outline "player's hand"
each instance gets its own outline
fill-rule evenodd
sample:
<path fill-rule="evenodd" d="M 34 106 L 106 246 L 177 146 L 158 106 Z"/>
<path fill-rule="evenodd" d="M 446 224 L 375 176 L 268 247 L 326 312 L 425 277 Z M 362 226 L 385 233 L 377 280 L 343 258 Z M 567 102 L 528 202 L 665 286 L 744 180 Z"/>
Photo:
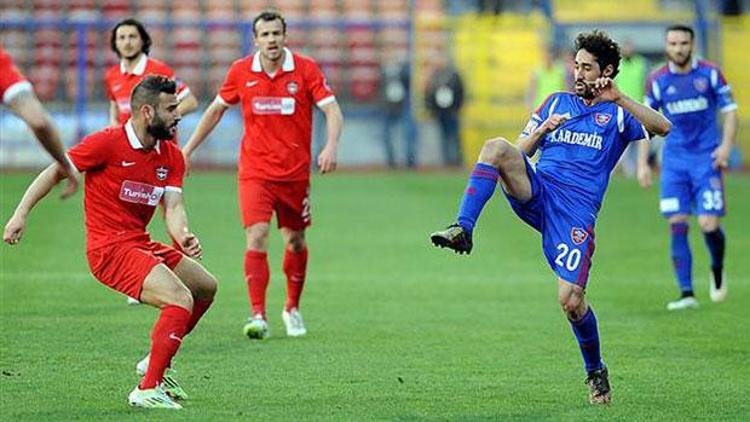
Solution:
<path fill-rule="evenodd" d="M 593 89 L 593 92 L 596 98 L 600 101 L 608 101 L 615 102 L 621 99 L 622 94 L 617 87 L 613 79 L 606 77 L 596 79 L 593 83 L 590 83 Z"/>
<path fill-rule="evenodd" d="M 720 169 L 727 168 L 730 154 L 731 153 L 730 148 L 721 145 L 715 149 L 711 155 L 713 159 L 713 167 L 716 169 Z"/>
<path fill-rule="evenodd" d="M 80 184 L 80 174 L 76 169 L 71 166 L 69 166 L 63 170 L 67 179 L 67 184 L 63 192 L 60 197 L 64 200 L 70 197 L 75 194 Z"/>
<path fill-rule="evenodd" d="M 26 221 L 25 217 L 18 216 L 17 214 L 14 214 L 8 222 L 5 227 L 3 236 L 3 240 L 10 245 L 14 245 L 18 243 L 21 239 L 25 230 Z"/>
<path fill-rule="evenodd" d="M 639 164 L 637 168 L 637 177 L 641 187 L 645 189 L 649 188 L 652 184 L 651 168 L 646 164 L 645 165 Z"/>
<path fill-rule="evenodd" d="M 180 247 L 184 253 L 192 258 L 199 260 L 202 258 L 202 248 L 198 239 L 193 233 L 188 233 L 182 240 L 180 243 Z"/>
<path fill-rule="evenodd" d="M 326 145 L 318 157 L 317 163 L 320 170 L 320 173 L 324 174 L 329 173 L 335 171 L 337 164 L 337 148 L 330 145 Z"/>
<path fill-rule="evenodd" d="M 564 122 L 568 120 L 570 114 L 563 114 L 565 115 L 557 114 L 553 114 L 539 126 L 538 130 L 542 131 L 542 135 L 553 131 L 560 127 Z"/>

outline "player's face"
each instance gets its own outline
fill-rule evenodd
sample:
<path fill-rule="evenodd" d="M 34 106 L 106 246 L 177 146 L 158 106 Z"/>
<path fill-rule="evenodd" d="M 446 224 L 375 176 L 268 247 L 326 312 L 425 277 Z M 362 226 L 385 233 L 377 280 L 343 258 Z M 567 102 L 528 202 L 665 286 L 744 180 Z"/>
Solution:
<path fill-rule="evenodd" d="M 668 60 L 669 60 L 679 66 L 684 66 L 691 60 L 692 56 L 693 42 L 690 33 L 683 31 L 669 31 L 666 35 L 666 47 L 665 49 Z"/>
<path fill-rule="evenodd" d="M 118 28 L 115 34 L 115 46 L 121 57 L 128 60 L 134 59 L 142 52 L 143 42 L 136 26 L 128 25 L 123 25 Z"/>
<path fill-rule="evenodd" d="M 177 126 L 181 118 L 178 108 L 179 101 L 177 99 L 176 95 L 172 94 L 161 93 L 159 104 L 154 110 L 153 115 L 147 125 L 147 132 L 157 139 L 173 139 L 177 131 Z"/>
<path fill-rule="evenodd" d="M 594 81 L 603 76 L 599 65 L 594 55 L 583 49 L 582 49 L 577 52 L 574 63 L 575 91 L 576 95 L 588 99 L 594 98 L 593 87 Z"/>
<path fill-rule="evenodd" d="M 255 27 L 255 45 L 258 49 L 260 53 L 266 60 L 277 61 L 281 59 L 286 41 L 286 37 L 281 20 L 278 19 L 270 21 L 259 20 Z"/>

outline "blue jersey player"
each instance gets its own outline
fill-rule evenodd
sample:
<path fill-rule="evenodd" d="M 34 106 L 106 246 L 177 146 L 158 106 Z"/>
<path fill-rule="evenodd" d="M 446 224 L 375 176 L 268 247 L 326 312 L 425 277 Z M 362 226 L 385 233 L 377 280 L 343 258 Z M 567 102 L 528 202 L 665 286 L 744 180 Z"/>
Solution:
<path fill-rule="evenodd" d="M 720 219 L 725 213 L 725 196 L 722 171 L 726 166 L 737 128 L 737 106 L 732 97 L 731 89 L 715 64 L 692 58 L 694 32 L 689 26 L 675 25 L 666 30 L 666 53 L 669 63 L 651 74 L 646 87 L 648 105 L 656 110 L 660 109 L 675 125 L 665 141 L 661 179 L 660 209 L 671 225 L 671 255 L 676 276 L 682 297 L 666 305 L 670 311 L 697 307 L 698 303 L 694 296 L 692 281 L 692 257 L 688 240 L 688 216 L 695 213 L 711 257 L 710 297 L 715 303 L 726 299 L 727 285 L 722 273 L 725 247 L 725 236 L 720 226 Z M 647 164 L 648 151 L 641 146 L 639 165 L 639 179 L 644 188 L 650 185 L 650 170 Z M 721 136 L 717 127 L 717 111 L 724 115 L 723 130 Z"/>
<path fill-rule="evenodd" d="M 586 382 L 590 390 L 589 401 L 594 404 L 609 404 L 611 393 L 607 369 L 601 357 L 597 320 L 584 297 L 595 244 L 594 227 L 611 171 L 630 142 L 648 138 L 648 132 L 666 135 L 672 126 L 661 114 L 622 94 L 611 80 L 617 75 L 620 59 L 619 46 L 602 31 L 578 34 L 575 44 L 575 93 L 556 93 L 547 98 L 533 115 L 515 145 L 501 138 L 488 140 L 484 145 L 470 178 L 459 209 L 457 222 L 446 229 L 432 234 L 431 239 L 436 246 L 447 247 L 459 253 L 470 253 L 472 246 L 472 231 L 482 208 L 492 195 L 499 180 L 512 208 L 521 219 L 541 233 L 543 252 L 557 278 L 559 302 L 570 323 L 579 344 L 587 373 Z M 542 154 L 534 166 L 528 159 L 538 150 Z"/>

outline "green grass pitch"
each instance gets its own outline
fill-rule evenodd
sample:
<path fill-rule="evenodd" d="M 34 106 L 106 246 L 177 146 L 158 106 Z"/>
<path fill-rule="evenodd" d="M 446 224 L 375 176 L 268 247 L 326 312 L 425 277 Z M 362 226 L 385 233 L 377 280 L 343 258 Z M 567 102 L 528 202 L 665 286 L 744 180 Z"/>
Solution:
<path fill-rule="evenodd" d="M 427 234 L 452 222 L 467 173 L 341 173 L 313 179 L 313 226 L 309 232 L 310 262 L 302 308 L 310 334 L 304 338 L 286 339 L 280 315 L 285 294 L 279 234 L 274 232 L 270 249 L 269 316 L 273 337 L 253 344 L 240 333 L 249 308 L 242 270 L 244 235 L 240 226 L 233 173 L 198 173 L 188 179 L 185 190 L 191 226 L 203 241 L 206 267 L 221 280 L 216 304 L 182 348 L 175 363 L 190 398 L 181 414 L 129 409 L 125 399 L 138 380 L 133 367 L 148 347 L 151 327 L 157 313 L 151 308 L 126 306 L 124 297 L 100 285 L 89 273 L 85 257 L 81 193 L 66 203 L 51 195 L 32 213 L 23 243 L 14 248 L 2 245 L 0 284 L 2 339 L 0 346 L 0 412 L 4 419 L 98 420 L 166 416 L 198 420 L 257 419 L 294 420 L 408 420 L 545 419 L 684 420 L 692 418 L 749 420 L 750 416 L 750 222 L 750 176 L 733 174 L 728 177 L 729 213 L 724 223 L 728 238 L 727 272 L 730 291 L 726 304 L 713 305 L 708 298 L 708 255 L 696 224 L 691 229 L 695 285 L 701 309 L 668 314 L 664 304 L 677 295 L 669 258 L 668 228 L 657 212 L 657 189 L 643 192 L 633 180 L 613 179 L 596 228 L 598 242 L 587 295 L 599 318 L 603 352 L 611 373 L 613 404 L 605 409 L 588 405 L 580 354 L 571 330 L 557 304 L 555 279 L 543 259 L 538 235 L 513 215 L 502 195 L 494 195 L 478 225 L 472 256 L 457 256 L 430 246 Z M 3 225 L 33 174 L 2 173 L 0 179 Z M 163 223 L 151 224 L 155 237 L 164 239 Z"/>

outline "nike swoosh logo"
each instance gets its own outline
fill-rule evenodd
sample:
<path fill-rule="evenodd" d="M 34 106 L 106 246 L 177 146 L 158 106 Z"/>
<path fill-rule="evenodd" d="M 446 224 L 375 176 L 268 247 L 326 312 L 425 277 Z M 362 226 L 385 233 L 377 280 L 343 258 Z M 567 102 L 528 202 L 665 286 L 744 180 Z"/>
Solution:
<path fill-rule="evenodd" d="M 122 161 L 121 163 L 122 167 L 128 167 L 132 166 L 136 164 L 136 162 L 134 162 Z"/>
<path fill-rule="evenodd" d="M 177 341 L 182 342 L 182 339 L 178 337 L 173 333 L 170 333 L 169 338 Z"/>
<path fill-rule="evenodd" d="M 250 88 L 251 87 L 252 87 L 258 84 L 260 82 L 258 81 L 251 81 L 246 83 L 246 87 Z"/>

